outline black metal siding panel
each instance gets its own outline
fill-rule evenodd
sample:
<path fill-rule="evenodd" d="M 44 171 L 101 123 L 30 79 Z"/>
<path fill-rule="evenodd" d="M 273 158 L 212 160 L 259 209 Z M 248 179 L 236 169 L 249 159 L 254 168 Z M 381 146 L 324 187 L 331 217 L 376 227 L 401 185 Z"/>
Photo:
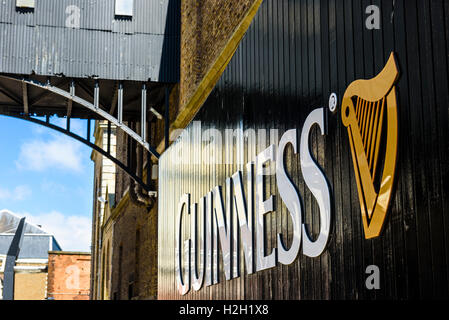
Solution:
<path fill-rule="evenodd" d="M 449 77 L 448 73 L 449 4 L 442 0 L 379 0 L 375 1 L 361 0 L 265 0 L 225 72 L 194 120 L 201 121 L 202 132 L 210 128 L 218 129 L 224 137 L 225 129 L 242 127 L 246 129 L 279 129 L 279 138 L 285 130 L 292 128 L 300 130 L 309 111 L 321 106 L 327 107 L 330 93 L 336 92 L 340 100 L 349 84 L 356 79 L 371 78 L 381 71 L 392 50 L 396 53 L 400 76 L 397 87 L 398 99 L 399 144 L 395 189 L 385 228 L 379 238 L 365 241 L 347 131 L 341 122 L 340 110 L 328 117 L 328 135 L 322 137 L 315 128 L 310 140 L 313 153 L 328 178 L 334 202 L 333 224 L 328 249 L 318 258 L 308 258 L 301 254 L 291 266 L 281 266 L 251 275 L 242 274 L 241 278 L 225 281 L 222 273 L 220 283 L 180 297 L 176 290 L 174 266 L 174 244 L 176 204 L 184 192 L 191 193 L 192 201 L 196 202 L 216 185 L 225 185 L 225 179 L 240 168 L 237 164 L 219 164 L 194 167 L 192 154 L 181 154 L 190 163 L 173 165 L 170 161 L 177 158 L 179 147 L 199 153 L 191 139 L 180 138 L 161 156 L 159 183 L 159 240 L 159 297 L 174 299 L 383 299 L 448 298 L 449 294 L 449 178 L 449 111 Z M 313 236 L 318 234 L 319 212 L 315 200 L 304 184 L 298 159 L 290 151 L 286 158 L 286 167 L 302 197 L 306 222 L 311 225 Z M 267 187 L 276 198 L 276 212 L 269 215 L 267 228 L 268 251 L 274 246 L 276 232 L 287 234 L 290 244 L 292 232 L 286 209 L 277 193 L 274 176 L 267 177 Z M 365 28 L 365 8 L 371 4 L 379 5 L 382 13 L 381 30 L 370 31 Z M 366 267 L 372 264 L 379 266 L 381 274 L 381 289 L 370 291 L 365 288 Z M 245 147 L 245 163 L 269 145 L 265 144 Z M 192 123 L 185 131 L 192 133 L 194 127 Z M 268 134 L 267 141 L 274 135 Z"/>

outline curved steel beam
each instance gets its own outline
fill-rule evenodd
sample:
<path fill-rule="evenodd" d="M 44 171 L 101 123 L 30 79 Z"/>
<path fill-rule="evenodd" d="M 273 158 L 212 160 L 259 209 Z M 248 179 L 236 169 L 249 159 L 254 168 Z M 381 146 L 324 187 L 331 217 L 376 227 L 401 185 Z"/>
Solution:
<path fill-rule="evenodd" d="M 122 130 L 140 144 L 148 151 L 159 160 L 160 155 L 153 147 L 134 131 L 125 125 L 120 121 L 114 117 L 109 113 L 103 110 L 99 107 L 75 95 L 72 95 L 71 93 L 47 83 L 42 83 L 38 81 L 25 78 L 26 77 L 17 77 L 9 75 L 0 75 L 0 77 L 28 84 L 48 91 L 63 97 L 80 105 L 99 115 L 113 124 L 118 128 L 122 129 Z"/>
<path fill-rule="evenodd" d="M 123 163 L 118 160 L 109 153 L 101 148 L 97 145 L 80 136 L 62 128 L 48 122 L 33 118 L 29 116 L 23 115 L 12 115 L 0 114 L 0 115 L 7 116 L 28 121 L 47 127 L 62 133 L 75 139 L 88 146 L 101 154 L 109 159 L 122 169 L 144 188 L 147 192 L 154 191 L 150 189 L 149 184 L 147 184 L 139 177 L 134 173 Z"/>

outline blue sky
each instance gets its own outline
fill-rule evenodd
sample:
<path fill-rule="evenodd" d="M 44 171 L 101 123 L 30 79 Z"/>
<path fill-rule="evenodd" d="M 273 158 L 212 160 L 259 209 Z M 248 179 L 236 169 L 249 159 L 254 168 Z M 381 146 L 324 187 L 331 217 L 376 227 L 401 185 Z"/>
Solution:
<path fill-rule="evenodd" d="M 132 16 L 133 14 L 133 0 L 117 0 L 115 4 L 115 13 L 119 15 L 128 15 Z"/>
<path fill-rule="evenodd" d="M 76 140 L 48 128 L 23 120 L 0 116 L 0 209 L 7 209 L 21 216 L 26 216 L 29 222 L 41 225 L 44 230 L 53 234 L 63 249 L 67 251 L 90 251 L 90 244 L 93 198 L 93 163 L 90 158 L 92 150 Z M 87 127 L 86 121 L 72 120 L 71 125 L 72 131 L 85 134 Z M 64 119 L 52 118 L 51 122 L 63 126 L 65 122 Z"/>

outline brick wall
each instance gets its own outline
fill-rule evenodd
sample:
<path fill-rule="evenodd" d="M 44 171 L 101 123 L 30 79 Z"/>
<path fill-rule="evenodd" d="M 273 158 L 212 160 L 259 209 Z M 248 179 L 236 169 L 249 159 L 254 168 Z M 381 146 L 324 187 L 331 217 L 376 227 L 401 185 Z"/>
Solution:
<path fill-rule="evenodd" d="M 250 8 L 261 0 L 186 0 L 181 2 L 180 81 L 171 91 L 169 112 L 170 134 L 176 129 L 184 128 L 193 117 L 200 105 L 194 96 L 198 91 L 205 92 L 207 98 L 208 90 L 199 89 L 200 85 L 207 75 L 219 74 L 215 62 L 226 59 L 226 55 L 220 57 L 233 34 L 237 31 L 240 24 L 248 13 Z M 159 153 L 165 151 L 164 134 L 164 123 L 157 120 L 154 124 L 153 142 Z M 211 88 L 215 83 L 207 83 Z M 195 101 L 192 106 L 191 101 Z"/>
<path fill-rule="evenodd" d="M 94 179 L 93 202 L 92 233 L 92 255 L 97 258 L 92 259 L 91 272 L 91 298 L 93 299 L 98 298 L 100 293 L 98 291 L 99 285 L 98 281 L 99 267 L 98 258 L 101 253 L 100 242 L 100 230 L 103 223 L 107 217 L 101 218 L 105 211 L 105 204 L 98 200 L 99 197 L 106 199 L 106 189 L 109 194 L 115 194 L 115 184 L 117 172 L 115 164 L 110 160 L 93 150 L 91 157 L 92 161 L 94 161 Z M 96 129 L 95 135 L 96 139 L 95 143 L 101 148 L 105 149 L 107 144 L 107 123 L 104 121 L 96 121 L 95 125 Z M 111 154 L 114 155 L 116 151 L 116 129 L 112 125 L 111 138 Z"/>
<path fill-rule="evenodd" d="M 126 194 L 126 190 L 129 185 L 129 176 L 122 170 L 117 167 L 116 176 L 116 191 L 117 208 L 113 210 L 113 215 L 117 213 L 114 223 L 113 232 L 111 284 L 111 299 L 157 299 L 157 204 L 148 212 L 147 208 L 139 206 L 131 201 Z M 180 111 L 184 108 L 196 91 L 200 83 L 219 56 L 250 7 L 257 0 L 186 0 L 181 2 L 181 44 L 180 83 L 173 88 L 170 98 L 170 124 L 174 122 Z M 158 146 L 158 152 L 163 152 L 165 148 L 164 141 L 164 125 L 162 121 L 156 121 L 151 124 L 152 145 Z M 128 138 L 118 129 L 117 136 L 117 158 L 127 163 L 127 144 Z"/>
<path fill-rule="evenodd" d="M 112 299 L 118 299 L 122 300 L 133 299 L 156 299 L 157 295 L 157 224 L 156 207 L 154 207 L 148 212 L 145 207 L 138 206 L 127 197 L 125 206 L 115 221 L 113 238 L 112 273 Z"/>
<path fill-rule="evenodd" d="M 53 298 L 56 300 L 89 300 L 90 284 L 90 278 L 91 258 L 90 254 L 82 253 L 58 252 L 49 252 L 48 261 L 48 271 L 47 294 L 49 298 Z"/>
<path fill-rule="evenodd" d="M 181 5 L 181 40 L 180 81 L 180 107 L 185 105 L 212 64 L 218 56 L 234 31 L 239 24 L 254 0 L 184 0 Z"/>

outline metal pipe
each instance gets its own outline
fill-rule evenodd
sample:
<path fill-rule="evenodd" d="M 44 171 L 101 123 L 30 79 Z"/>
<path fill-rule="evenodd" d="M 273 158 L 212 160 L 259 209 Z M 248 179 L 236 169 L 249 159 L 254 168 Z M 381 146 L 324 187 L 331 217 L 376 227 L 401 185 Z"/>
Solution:
<path fill-rule="evenodd" d="M 147 92 L 146 85 L 145 82 L 142 86 L 142 90 L 141 109 L 141 136 L 144 142 L 146 141 L 146 118 L 147 108 L 146 110 L 147 104 Z"/>
<path fill-rule="evenodd" d="M 112 123 L 108 122 L 107 129 L 107 153 L 110 154 L 111 138 L 111 124 Z"/>
<path fill-rule="evenodd" d="M 95 80 L 94 89 L 94 106 L 97 110 L 99 107 L 99 93 L 100 91 L 99 84 L 98 80 Z"/>
<path fill-rule="evenodd" d="M 118 123 L 121 124 L 123 123 L 123 83 L 121 82 L 119 83 L 118 94 Z"/>
<path fill-rule="evenodd" d="M 91 119 L 88 119 L 87 122 L 87 136 L 86 140 L 89 142 L 90 142 L 91 136 Z"/>

